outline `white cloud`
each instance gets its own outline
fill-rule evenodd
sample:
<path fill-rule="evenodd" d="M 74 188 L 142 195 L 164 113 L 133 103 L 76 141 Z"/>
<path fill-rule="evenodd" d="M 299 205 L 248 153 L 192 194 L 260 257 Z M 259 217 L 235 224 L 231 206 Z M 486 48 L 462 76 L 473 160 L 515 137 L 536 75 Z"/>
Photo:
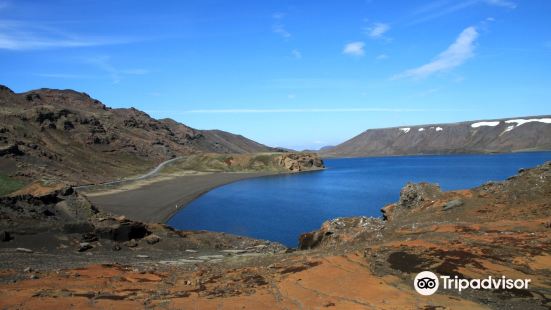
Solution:
<path fill-rule="evenodd" d="M 506 0 L 485 0 L 486 3 L 492 5 L 504 7 L 511 9 L 514 9 L 518 6 L 514 2 Z"/>
<path fill-rule="evenodd" d="M 281 12 L 277 12 L 272 15 L 273 20 L 274 18 L 274 22 L 272 25 L 272 31 L 276 34 L 286 39 L 292 36 L 291 35 L 291 34 L 286 28 L 282 21 L 285 18 L 286 14 Z"/>
<path fill-rule="evenodd" d="M 449 46 L 446 50 L 438 55 L 435 60 L 419 67 L 407 70 L 404 72 L 393 77 L 395 78 L 423 78 L 435 73 L 451 69 L 461 65 L 468 59 L 474 56 L 474 45 L 475 41 L 478 36 L 478 33 L 475 27 L 471 26 L 463 30 L 453 44 Z"/>
<path fill-rule="evenodd" d="M 515 2 L 508 0 L 474 0 L 452 1 L 441 0 L 437 1 L 434 1 L 417 9 L 413 13 L 413 15 L 418 17 L 409 24 L 411 25 L 421 23 L 448 15 L 460 11 L 470 8 L 477 5 L 483 4 L 511 9 L 515 9 L 517 5 Z"/>
<path fill-rule="evenodd" d="M 372 38 L 381 38 L 389 29 L 390 31 L 390 27 L 388 24 L 382 23 L 374 23 L 372 26 L 365 29 L 366 34 Z"/>
<path fill-rule="evenodd" d="M 9 34 L 0 34 L 0 49 L 15 50 L 29 50 L 55 48 L 68 48 L 85 47 L 105 45 L 123 44 L 130 42 L 129 40 L 110 38 L 99 38 L 101 37 L 94 38 L 88 37 L 90 38 L 53 38 L 41 37 L 30 34 L 11 35 Z"/>
<path fill-rule="evenodd" d="M 347 43 L 343 49 L 343 53 L 346 54 L 356 56 L 363 56 L 365 53 L 364 49 L 365 43 L 360 41 L 355 42 Z"/>
<path fill-rule="evenodd" d="M 386 54 L 380 54 L 375 58 L 378 60 L 384 60 L 388 58 L 389 56 Z"/>
<path fill-rule="evenodd" d="M 302 53 L 297 49 L 293 49 L 291 52 L 294 58 L 297 59 L 301 59 L 302 57 Z"/>
<path fill-rule="evenodd" d="M 5 20 L 0 20 L 0 49 L 11 50 L 30 50 L 60 48 L 71 48 L 121 44 L 134 42 L 137 40 L 127 37 L 99 36 L 83 36 L 76 34 L 63 31 L 49 26 L 45 26 L 33 23 Z M 0 6 L 3 4 L 0 1 Z"/>
<path fill-rule="evenodd" d="M 287 38 L 291 37 L 291 34 L 286 30 L 284 25 L 280 24 L 274 24 L 272 27 L 272 31 L 276 34 L 277 34 L 283 37 L 283 38 Z"/>

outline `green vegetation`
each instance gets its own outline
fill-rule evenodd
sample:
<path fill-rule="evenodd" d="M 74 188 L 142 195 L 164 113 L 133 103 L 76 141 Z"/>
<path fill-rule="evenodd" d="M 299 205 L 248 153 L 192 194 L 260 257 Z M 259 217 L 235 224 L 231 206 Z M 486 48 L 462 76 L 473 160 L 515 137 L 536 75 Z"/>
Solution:
<path fill-rule="evenodd" d="M 22 188 L 25 184 L 26 183 L 20 180 L 14 179 L 2 174 L 0 174 L 0 196 L 3 196 Z"/>
<path fill-rule="evenodd" d="M 282 155 L 277 153 L 261 153 L 263 154 L 230 155 L 210 154 L 192 155 L 173 162 L 164 167 L 161 172 L 164 173 L 174 173 L 180 171 L 220 172 L 279 172 L 284 170 L 281 166 L 277 164 L 277 157 Z"/>

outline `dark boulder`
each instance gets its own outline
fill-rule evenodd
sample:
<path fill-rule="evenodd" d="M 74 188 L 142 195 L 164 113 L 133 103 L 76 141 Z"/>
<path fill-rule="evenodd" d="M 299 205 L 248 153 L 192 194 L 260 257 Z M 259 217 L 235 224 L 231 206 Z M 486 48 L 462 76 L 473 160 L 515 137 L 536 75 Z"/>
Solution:
<path fill-rule="evenodd" d="M 10 236 L 9 232 L 5 231 L 0 231 L 0 241 L 3 242 L 9 241 L 11 240 L 11 236 Z"/>
<path fill-rule="evenodd" d="M 95 233 L 99 238 L 103 239 L 107 239 L 117 241 L 128 241 L 132 239 L 140 239 L 150 234 L 145 224 L 138 222 L 130 221 L 126 220 L 122 222 L 120 222 L 114 219 L 108 219 L 95 224 Z"/>

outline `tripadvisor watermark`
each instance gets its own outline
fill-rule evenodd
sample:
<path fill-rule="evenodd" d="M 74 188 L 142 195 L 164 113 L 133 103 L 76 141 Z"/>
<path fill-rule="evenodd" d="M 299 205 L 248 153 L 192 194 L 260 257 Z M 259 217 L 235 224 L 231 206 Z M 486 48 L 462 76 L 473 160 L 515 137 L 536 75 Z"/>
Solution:
<path fill-rule="evenodd" d="M 460 292 L 466 289 L 488 289 L 492 290 L 497 289 L 528 289 L 531 279 L 510 279 L 505 276 L 499 277 L 495 277 L 489 276 L 483 279 L 464 279 L 457 276 L 439 276 L 429 271 L 425 271 L 418 273 L 414 280 L 414 288 L 419 294 L 427 296 L 434 294 L 439 288 L 447 290 L 456 290 Z"/>

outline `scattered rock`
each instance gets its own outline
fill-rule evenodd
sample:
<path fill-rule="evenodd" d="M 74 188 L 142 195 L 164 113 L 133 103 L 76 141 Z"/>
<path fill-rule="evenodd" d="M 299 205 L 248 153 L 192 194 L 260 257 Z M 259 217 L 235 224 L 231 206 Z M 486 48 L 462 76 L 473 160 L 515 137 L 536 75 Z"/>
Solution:
<path fill-rule="evenodd" d="M 181 263 L 200 263 L 204 262 L 204 260 L 194 259 L 179 259 L 181 260 L 177 260 Z"/>
<path fill-rule="evenodd" d="M 224 258 L 224 255 L 206 255 L 202 256 L 199 256 L 198 259 L 203 260 L 207 260 L 220 259 Z"/>
<path fill-rule="evenodd" d="M 143 239 L 149 244 L 154 244 L 158 243 L 161 239 L 160 237 L 154 234 L 152 234 L 147 236 Z"/>
<path fill-rule="evenodd" d="M 125 244 L 126 246 L 131 248 L 136 247 L 138 246 L 138 242 L 134 239 L 132 239 L 128 241 Z"/>
<path fill-rule="evenodd" d="M 39 278 L 38 275 L 34 274 L 32 274 L 32 276 L 31 274 L 29 278 L 32 279 L 38 279 Z"/>
<path fill-rule="evenodd" d="M 463 200 L 459 199 L 455 199 L 448 202 L 443 206 L 443 210 L 445 211 L 449 210 L 453 208 L 459 207 L 463 205 L 465 205 L 464 204 Z"/>
<path fill-rule="evenodd" d="M 241 250 L 237 249 L 233 250 L 229 249 L 231 250 L 224 250 L 220 251 L 223 253 L 234 254 L 238 254 L 245 253 L 248 251 L 246 250 Z"/>
<path fill-rule="evenodd" d="M 34 252 L 30 249 L 24 248 L 16 248 L 17 253 L 18 252 L 27 253 L 32 253 Z"/>
<path fill-rule="evenodd" d="M 83 252 L 93 248 L 93 246 L 88 242 L 83 242 L 79 244 L 79 250 L 77 251 L 82 252 Z"/>
<path fill-rule="evenodd" d="M 144 255 L 140 254 L 141 255 L 136 255 L 137 258 L 149 258 L 149 256 L 148 255 Z"/>
<path fill-rule="evenodd" d="M 112 249 L 114 251 L 120 251 L 122 249 L 120 245 L 118 243 L 114 243 L 116 244 L 113 244 Z"/>
<path fill-rule="evenodd" d="M 93 233 L 89 232 L 88 233 L 84 233 L 81 237 L 81 240 L 84 242 L 93 242 L 98 241 L 98 240 L 97 236 Z"/>
<path fill-rule="evenodd" d="M 30 273 L 31 272 L 35 270 L 31 267 L 26 267 L 23 271 L 26 273 Z"/>
<path fill-rule="evenodd" d="M 198 251 L 190 249 L 186 249 L 185 252 L 192 253 L 197 253 Z"/>

